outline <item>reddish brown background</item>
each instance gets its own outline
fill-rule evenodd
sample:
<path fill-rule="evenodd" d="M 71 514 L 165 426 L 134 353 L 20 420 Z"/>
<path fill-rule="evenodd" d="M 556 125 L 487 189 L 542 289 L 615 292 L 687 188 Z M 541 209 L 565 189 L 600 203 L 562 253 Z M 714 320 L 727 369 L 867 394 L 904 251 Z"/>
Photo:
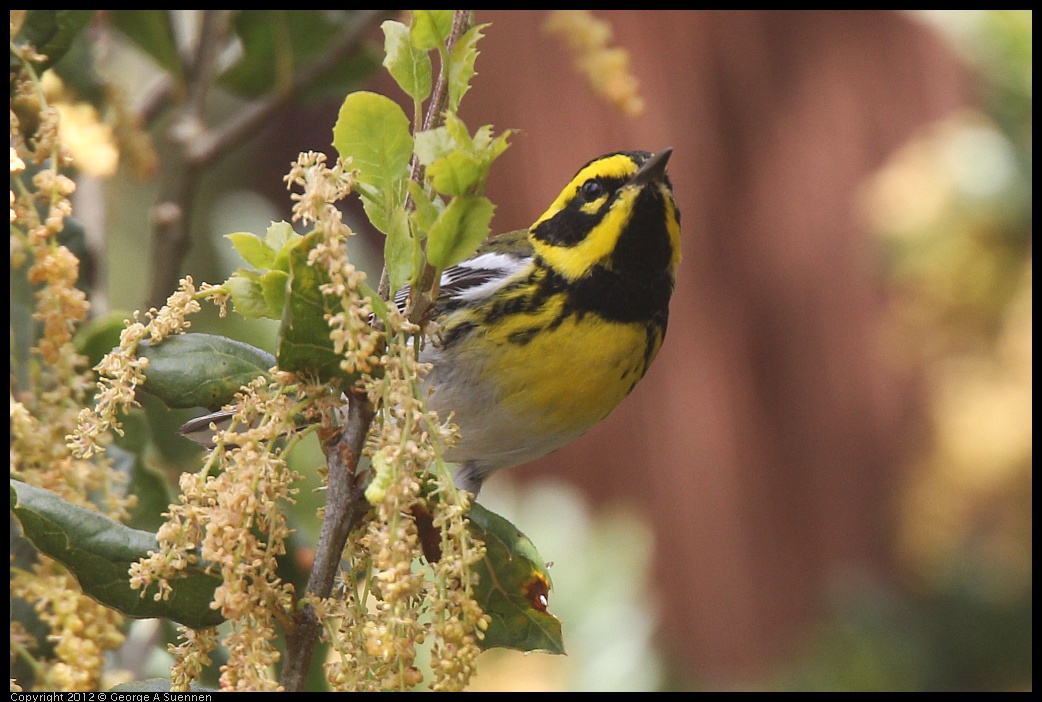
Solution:
<path fill-rule="evenodd" d="M 543 12 L 478 11 L 478 20 L 493 22 L 481 47 L 478 78 L 463 105 L 468 124 L 524 129 L 495 169 L 488 193 L 497 204 L 496 229 L 526 227 L 580 164 L 608 150 L 675 148 L 669 171 L 680 203 L 685 248 L 664 349 L 648 376 L 621 408 L 584 438 L 517 474 L 520 480 L 547 473 L 568 478 L 599 502 L 629 498 L 650 513 L 658 540 L 656 579 L 663 596 L 663 641 L 684 673 L 721 683 L 759 674 L 794 645 L 794 633 L 819 610 L 831 578 L 849 567 L 887 575 L 892 557 L 893 502 L 915 417 L 915 384 L 889 368 L 881 357 L 875 328 L 884 303 L 874 242 L 857 219 L 858 185 L 921 126 L 946 115 L 966 99 L 964 76 L 937 36 L 905 15 L 882 12 L 769 12 L 597 11 L 613 24 L 617 44 L 628 49 L 648 108 L 637 120 L 624 117 L 592 95 L 560 42 L 542 32 Z"/>
<path fill-rule="evenodd" d="M 517 481 L 551 475 L 576 483 L 596 504 L 625 500 L 649 514 L 657 537 L 655 580 L 661 607 L 661 645 L 671 658 L 679 686 L 731 687 L 764 678 L 799 645 L 805 627 L 821 615 L 831 587 L 848 571 L 885 579 L 893 574 L 895 503 L 920 417 L 918 379 L 899 375 L 881 352 L 878 327 L 886 302 L 878 244 L 858 217 L 859 187 L 915 131 L 971 101 L 966 72 L 937 34 L 908 15 L 893 12 L 597 11 L 615 30 L 615 44 L 628 49 L 647 109 L 636 119 L 627 118 L 593 95 L 562 42 L 544 33 L 545 11 L 477 11 L 478 22 L 491 22 L 461 114 L 472 128 L 485 124 L 523 130 L 494 167 L 487 193 L 497 205 L 494 228 L 502 232 L 528 226 L 583 162 L 611 150 L 675 148 L 669 170 L 682 214 L 684 252 L 664 348 L 645 379 L 609 419 L 554 455 L 510 473 Z M 327 149 L 332 115 L 291 116 L 277 132 L 312 133 L 315 149 Z M 275 174 L 301 150 L 301 139 L 276 139 L 268 153 Z M 373 88 L 392 96 L 401 92 L 384 76 Z"/>

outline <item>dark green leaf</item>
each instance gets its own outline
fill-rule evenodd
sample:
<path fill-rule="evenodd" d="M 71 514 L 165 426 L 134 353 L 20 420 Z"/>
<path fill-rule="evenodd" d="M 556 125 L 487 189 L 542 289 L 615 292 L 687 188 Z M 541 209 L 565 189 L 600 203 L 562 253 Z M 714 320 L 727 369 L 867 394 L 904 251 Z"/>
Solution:
<path fill-rule="evenodd" d="M 146 381 L 142 388 L 172 408 L 184 408 L 200 406 L 214 410 L 231 402 L 241 386 L 261 376 L 267 377 L 276 360 L 265 351 L 236 340 L 210 334 L 182 334 L 168 337 L 157 345 L 144 342 L 140 345 L 138 355 L 149 359 L 149 367 L 145 370 Z"/>
<path fill-rule="evenodd" d="M 342 311 L 340 299 L 323 295 L 318 287 L 329 282 L 328 275 L 319 267 L 313 267 L 308 264 L 309 251 L 323 238 L 322 232 L 314 232 L 305 237 L 290 250 L 289 261 L 290 275 L 286 305 L 279 330 L 277 345 L 278 363 L 280 369 L 300 373 L 314 374 L 322 379 L 341 378 L 350 383 L 357 379 L 358 373 L 344 371 L 340 365 L 343 356 L 335 352 L 326 315 L 334 315 Z"/>
<path fill-rule="evenodd" d="M 133 529 L 93 511 L 68 502 L 46 490 L 11 479 L 10 496 L 11 510 L 20 523 L 24 534 L 38 550 L 59 562 L 75 576 L 86 594 L 103 604 L 134 618 L 167 618 L 197 629 L 214 626 L 224 621 L 220 613 L 209 608 L 220 579 L 199 569 L 189 570 L 185 577 L 170 581 L 174 592 L 168 600 L 158 601 L 153 599 L 157 586 L 150 587 L 145 593 L 130 588 L 128 570 L 131 564 L 158 550 L 158 542 L 150 532 Z"/>
<path fill-rule="evenodd" d="M 242 10 L 235 16 L 234 29 L 242 44 L 243 54 L 239 61 L 221 76 L 221 85 L 238 94 L 251 97 L 287 89 L 299 74 L 326 56 L 344 35 L 354 32 L 356 23 L 361 16 L 350 10 L 295 10 Z M 333 65 L 309 84 L 305 99 L 328 95 L 342 95 L 355 88 L 379 66 L 379 61 L 365 44 L 359 50 Z"/>
<path fill-rule="evenodd" d="M 547 611 L 547 598 L 552 585 L 545 563 L 529 539 L 508 521 L 475 503 L 468 513 L 471 532 L 486 544 L 486 557 L 476 566 L 480 579 L 475 591 L 477 601 L 491 618 L 491 622 L 480 645 L 485 649 L 501 647 L 525 651 L 541 651 L 558 654 L 565 653 L 560 620 Z"/>

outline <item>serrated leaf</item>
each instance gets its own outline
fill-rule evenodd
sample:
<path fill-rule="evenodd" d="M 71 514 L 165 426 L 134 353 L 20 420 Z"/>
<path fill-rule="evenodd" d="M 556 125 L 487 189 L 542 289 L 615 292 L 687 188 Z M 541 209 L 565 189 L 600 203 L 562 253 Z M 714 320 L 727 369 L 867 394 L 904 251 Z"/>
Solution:
<path fill-rule="evenodd" d="M 448 111 L 455 113 L 463 97 L 470 88 L 470 81 L 476 73 L 474 66 L 478 55 L 477 46 L 478 41 L 484 36 L 483 31 L 489 24 L 480 24 L 472 27 L 457 40 L 453 47 L 448 65 Z"/>
<path fill-rule="evenodd" d="M 426 176 L 432 185 L 438 192 L 451 196 L 469 195 L 479 191 L 479 187 L 483 184 L 487 169 L 481 161 L 472 155 L 461 151 L 455 151 L 435 161 L 427 167 Z"/>
<path fill-rule="evenodd" d="M 552 585 L 545 563 L 530 540 L 507 520 L 476 503 L 471 506 L 468 516 L 471 532 L 486 544 L 486 556 L 475 566 L 480 579 L 474 591 L 476 600 L 491 618 L 491 623 L 479 645 L 484 649 L 500 647 L 526 651 L 541 651 L 558 654 L 565 653 L 560 620 L 547 611 L 548 595 Z"/>
<path fill-rule="evenodd" d="M 288 248 L 303 237 L 295 231 L 290 223 L 283 221 L 271 223 L 265 232 L 264 243 L 269 247 L 276 252 L 276 264 L 271 267 L 278 268 L 277 262 L 280 255 L 284 257 L 288 252 Z M 289 270 L 284 267 L 279 270 Z"/>
<path fill-rule="evenodd" d="M 168 600 L 156 601 L 152 598 L 159 586 L 153 585 L 143 593 L 130 588 L 128 570 L 131 564 L 160 549 L 155 536 L 149 532 L 133 529 L 89 509 L 67 502 L 51 492 L 14 480 L 10 480 L 10 502 L 12 512 L 19 522 L 25 535 L 39 551 L 59 562 L 73 574 L 86 594 L 101 603 L 133 618 L 166 618 L 197 629 L 214 626 L 224 621 L 219 612 L 209 608 L 220 579 L 198 568 L 187 571 L 184 577 L 170 581 L 173 592 Z"/>
<path fill-rule="evenodd" d="M 432 80 L 432 68 L 428 52 L 413 46 L 408 27 L 400 22 L 389 20 L 381 24 L 385 37 L 384 47 L 386 55 L 382 63 L 405 93 L 418 103 L 423 101 L 430 95 Z"/>
<path fill-rule="evenodd" d="M 475 152 L 482 154 L 484 159 L 489 164 L 501 155 L 509 146 L 509 139 L 515 132 L 509 129 L 504 131 L 500 136 L 494 138 L 491 125 L 484 125 L 478 129 L 473 138 Z"/>
<path fill-rule="evenodd" d="M 233 246 L 246 262 L 255 268 L 262 269 L 270 268 L 274 262 L 276 251 L 258 236 L 248 232 L 237 232 L 225 235 L 231 242 Z"/>
<path fill-rule="evenodd" d="M 269 353 L 245 343 L 224 337 L 207 334 L 182 334 L 168 337 L 158 344 L 144 342 L 139 346 L 138 355 L 149 359 L 149 365 L 145 372 L 146 381 L 141 388 L 161 400 L 170 408 L 187 408 L 200 406 L 215 410 L 232 401 L 241 386 L 261 376 L 267 377 L 276 360 Z"/>
<path fill-rule="evenodd" d="M 454 10 L 414 10 L 411 25 L 411 35 L 413 43 L 417 48 L 425 50 L 441 49 L 445 44 L 452 31 L 453 18 Z"/>
<path fill-rule="evenodd" d="M 460 262 L 472 255 L 489 234 L 494 205 L 486 197 L 455 197 L 448 205 L 435 222 L 428 235 L 427 248 L 427 259 L 439 271 Z"/>
<path fill-rule="evenodd" d="M 445 115 L 443 127 L 447 130 L 449 137 L 454 145 L 454 149 L 459 149 L 473 154 L 474 143 L 466 124 L 457 114 L 448 111 Z"/>

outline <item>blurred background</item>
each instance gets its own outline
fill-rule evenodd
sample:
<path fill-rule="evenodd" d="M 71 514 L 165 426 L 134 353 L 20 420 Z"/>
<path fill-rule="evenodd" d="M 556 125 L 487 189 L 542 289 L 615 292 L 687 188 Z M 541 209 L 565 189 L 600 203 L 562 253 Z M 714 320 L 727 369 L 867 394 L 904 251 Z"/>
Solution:
<path fill-rule="evenodd" d="M 645 379 L 609 419 L 566 448 L 532 465 L 496 475 L 481 500 L 525 531 L 554 566 L 550 610 L 563 620 L 568 657 L 484 653 L 474 687 L 492 690 L 824 689 L 1027 690 L 1032 688 L 1032 341 L 1032 16 L 1029 11 L 891 12 L 597 11 L 636 82 L 643 111 L 626 115 L 592 90 L 565 41 L 547 31 L 547 12 L 478 11 L 477 21 L 490 23 L 461 113 L 469 125 L 521 130 L 492 172 L 487 193 L 496 204 L 495 231 L 528 226 L 584 162 L 612 150 L 675 148 L 668 168 L 682 214 L 684 252 L 664 347 Z M 236 231 L 263 232 L 270 222 L 291 216 L 282 177 L 300 150 L 326 151 L 344 90 L 288 101 L 226 153 L 194 171 L 188 239 L 177 243 L 177 274 L 219 283 L 241 263 L 222 235 Z M 95 257 L 88 272 L 100 313 L 156 305 L 158 204 L 183 166 L 184 137 L 140 109 L 156 152 L 101 173 L 82 173 L 76 206 Z M 146 102 L 157 66 L 99 18 L 89 37 L 98 72 L 121 89 L 131 110 Z M 216 91 L 207 103 L 206 118 L 218 124 L 248 110 L 259 97 Z M 154 464 L 176 473 L 181 448 L 154 426 Z M 352 255 L 378 276 L 380 238 L 366 235 Z M 390 79 L 358 69 L 353 83 L 400 97 Z M 270 349 L 274 328 L 249 322 L 237 336 Z M 181 32 L 199 19 L 185 14 Z"/>

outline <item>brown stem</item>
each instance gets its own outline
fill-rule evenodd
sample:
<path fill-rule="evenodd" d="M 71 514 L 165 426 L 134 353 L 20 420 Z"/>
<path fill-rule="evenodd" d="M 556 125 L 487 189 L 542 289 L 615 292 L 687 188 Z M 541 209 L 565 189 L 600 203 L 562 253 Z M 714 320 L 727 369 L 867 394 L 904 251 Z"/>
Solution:
<path fill-rule="evenodd" d="M 420 324 L 432 306 L 437 295 L 436 283 L 437 271 L 426 261 L 416 289 L 420 295 L 411 295 L 409 315 L 410 321 Z M 446 71 L 442 69 L 439 73 L 422 127 L 425 131 L 439 126 L 444 119 L 443 112 L 448 99 L 448 87 Z M 446 54 L 450 54 L 456 42 L 471 26 L 471 10 L 454 10 L 453 25 L 446 43 Z M 418 160 L 414 156 L 412 179 L 422 185 L 423 172 Z"/>
<path fill-rule="evenodd" d="M 325 514 L 306 592 L 309 598 L 327 598 L 331 594 L 349 533 L 368 511 L 369 506 L 364 497 L 365 482 L 357 471 L 369 426 L 373 417 L 373 409 L 364 391 L 354 391 L 349 398 L 347 423 L 340 435 L 323 442 L 328 468 Z M 281 682 L 286 691 L 302 691 L 321 627 L 312 605 L 305 602 L 294 618 L 294 628 L 286 636 L 286 653 Z"/>

